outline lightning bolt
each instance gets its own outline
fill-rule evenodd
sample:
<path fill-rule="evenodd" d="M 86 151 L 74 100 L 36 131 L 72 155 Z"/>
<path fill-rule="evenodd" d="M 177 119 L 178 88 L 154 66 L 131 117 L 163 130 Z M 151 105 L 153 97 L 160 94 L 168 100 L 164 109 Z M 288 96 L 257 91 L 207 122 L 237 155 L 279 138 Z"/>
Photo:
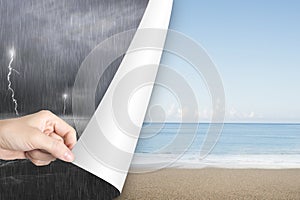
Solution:
<path fill-rule="evenodd" d="M 15 94 L 14 89 L 10 86 L 12 85 L 11 80 L 11 75 L 13 71 L 14 71 L 19 74 L 20 73 L 11 67 L 11 66 L 14 60 L 15 54 L 14 48 L 13 50 L 12 48 L 9 52 L 10 56 L 10 61 L 8 67 L 9 73 L 8 71 L 7 77 L 8 85 L 8 89 L 11 93 L 11 97 L 13 104 L 14 102 L 14 107 L 15 113 L 18 117 L 19 114 L 18 109 L 18 104 L 16 99 L 15 98 Z"/>

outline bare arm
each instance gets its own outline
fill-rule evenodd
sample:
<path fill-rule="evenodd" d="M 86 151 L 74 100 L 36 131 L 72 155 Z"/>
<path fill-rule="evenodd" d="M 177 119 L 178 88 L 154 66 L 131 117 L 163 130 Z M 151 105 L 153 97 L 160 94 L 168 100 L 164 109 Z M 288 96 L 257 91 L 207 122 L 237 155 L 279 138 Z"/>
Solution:
<path fill-rule="evenodd" d="M 35 165 L 39 166 L 48 165 L 49 163 L 57 158 L 67 162 L 70 162 L 74 160 L 74 156 L 71 150 L 76 142 L 76 133 L 73 128 L 61 119 L 49 111 L 40 111 L 40 112 L 22 117 L 13 119 L 4 120 L 0 120 L 0 159 L 8 160 L 29 158 Z"/>

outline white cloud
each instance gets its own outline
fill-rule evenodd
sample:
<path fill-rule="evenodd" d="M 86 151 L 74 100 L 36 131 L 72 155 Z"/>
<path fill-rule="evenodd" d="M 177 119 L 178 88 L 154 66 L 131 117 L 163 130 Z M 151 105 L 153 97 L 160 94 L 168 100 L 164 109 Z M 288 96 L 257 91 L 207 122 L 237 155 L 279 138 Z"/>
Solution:
<path fill-rule="evenodd" d="M 255 115 L 256 114 L 252 111 L 248 116 L 249 118 L 253 118 Z"/>

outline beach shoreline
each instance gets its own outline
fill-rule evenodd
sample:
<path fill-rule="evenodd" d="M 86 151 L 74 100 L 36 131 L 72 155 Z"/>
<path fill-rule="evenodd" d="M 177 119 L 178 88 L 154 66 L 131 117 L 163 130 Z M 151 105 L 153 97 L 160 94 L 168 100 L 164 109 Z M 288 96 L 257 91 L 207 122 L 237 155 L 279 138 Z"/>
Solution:
<path fill-rule="evenodd" d="M 192 169 L 174 168 L 167 168 L 158 171 L 138 174 L 129 173 L 122 193 L 118 200 L 125 199 L 300 199 L 300 169 L 237 169 L 215 168 Z"/>

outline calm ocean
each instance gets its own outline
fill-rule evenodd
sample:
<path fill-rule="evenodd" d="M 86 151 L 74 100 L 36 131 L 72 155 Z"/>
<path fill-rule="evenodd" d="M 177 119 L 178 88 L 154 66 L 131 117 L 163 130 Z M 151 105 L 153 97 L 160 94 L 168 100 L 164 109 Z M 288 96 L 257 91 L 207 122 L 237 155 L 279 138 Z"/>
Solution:
<path fill-rule="evenodd" d="M 153 123 L 151 124 L 144 124 L 136 150 L 136 154 L 134 159 L 132 165 L 139 164 L 143 166 L 161 162 L 169 163 L 168 167 L 182 167 L 191 168 L 214 167 L 239 168 L 300 168 L 300 124 L 281 124 L 229 123 L 225 124 L 218 140 L 212 151 L 204 159 L 200 159 L 200 150 L 210 124 L 199 124 L 198 129 L 195 131 L 196 124 L 187 124 L 169 123 L 165 124 Z M 180 126 L 184 127 L 179 132 Z"/>

